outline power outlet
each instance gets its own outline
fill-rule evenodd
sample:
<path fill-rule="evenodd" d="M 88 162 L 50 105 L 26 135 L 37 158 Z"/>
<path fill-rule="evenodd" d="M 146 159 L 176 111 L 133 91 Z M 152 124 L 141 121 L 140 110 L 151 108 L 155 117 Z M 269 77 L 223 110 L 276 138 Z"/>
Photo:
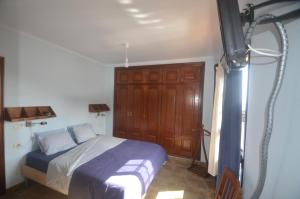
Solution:
<path fill-rule="evenodd" d="M 13 148 L 16 149 L 20 149 L 22 146 L 22 144 L 20 143 L 15 143 L 17 144 L 13 144 Z"/>
<path fill-rule="evenodd" d="M 18 123 L 16 123 L 12 126 L 16 129 L 20 129 L 24 127 L 24 124 Z"/>

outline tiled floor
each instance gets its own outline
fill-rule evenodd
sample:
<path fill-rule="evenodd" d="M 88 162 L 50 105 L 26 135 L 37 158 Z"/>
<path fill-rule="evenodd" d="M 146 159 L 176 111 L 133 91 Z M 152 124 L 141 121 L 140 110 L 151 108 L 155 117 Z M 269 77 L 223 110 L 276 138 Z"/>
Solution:
<path fill-rule="evenodd" d="M 190 160 L 178 158 L 170 158 L 168 162 L 160 171 L 153 181 L 147 192 L 145 199 L 170 199 L 168 198 L 177 199 L 182 199 L 180 198 L 187 199 L 213 199 L 215 190 L 214 180 L 211 178 L 204 178 L 187 170 L 191 162 Z M 178 197 L 172 197 L 172 194 L 178 194 Z"/>
<path fill-rule="evenodd" d="M 183 159 L 179 158 L 170 158 L 167 164 L 162 168 L 153 181 L 144 199 L 214 199 L 214 180 L 211 178 L 203 178 L 187 170 L 190 163 L 190 160 Z M 29 187 L 25 188 L 21 188 L 17 190 L 9 192 L 4 196 L 0 197 L 0 199 L 67 199 L 67 197 L 63 195 L 40 185 L 34 183 L 30 183 Z"/>

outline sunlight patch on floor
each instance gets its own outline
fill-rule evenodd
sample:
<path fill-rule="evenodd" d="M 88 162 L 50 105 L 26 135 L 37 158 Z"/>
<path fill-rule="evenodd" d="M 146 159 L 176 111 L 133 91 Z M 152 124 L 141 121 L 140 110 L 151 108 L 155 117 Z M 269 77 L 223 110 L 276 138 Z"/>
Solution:
<path fill-rule="evenodd" d="M 184 190 L 179 190 L 181 191 L 164 191 L 158 192 L 156 199 L 183 199 L 184 194 Z"/>

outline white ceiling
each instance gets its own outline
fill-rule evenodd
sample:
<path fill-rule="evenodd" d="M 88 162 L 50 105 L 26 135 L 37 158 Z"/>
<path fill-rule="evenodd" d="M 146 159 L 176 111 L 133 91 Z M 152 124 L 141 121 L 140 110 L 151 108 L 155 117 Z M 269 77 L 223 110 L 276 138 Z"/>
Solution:
<path fill-rule="evenodd" d="M 120 43 L 130 42 L 129 55 L 130 62 L 138 62 L 158 60 L 175 59 L 209 56 L 215 55 L 222 48 L 221 43 L 216 2 L 215 0 L 0 0 L 0 24 L 4 25 L 17 30 L 22 31 L 99 61 L 103 63 L 110 64 L 122 63 L 124 59 L 124 48 Z M 133 8 L 139 11 L 135 17 L 127 10 Z"/>

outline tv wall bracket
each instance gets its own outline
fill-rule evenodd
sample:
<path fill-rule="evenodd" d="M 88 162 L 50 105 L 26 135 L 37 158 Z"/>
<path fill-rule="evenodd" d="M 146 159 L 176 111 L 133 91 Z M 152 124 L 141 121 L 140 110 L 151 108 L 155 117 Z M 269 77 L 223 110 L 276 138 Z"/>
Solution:
<path fill-rule="evenodd" d="M 300 3 L 300 0 L 269 0 L 255 5 L 253 4 L 248 4 L 247 8 L 241 13 L 238 4 L 238 0 L 217 0 L 219 17 L 222 38 L 224 51 L 227 63 L 229 70 L 236 69 L 238 70 L 246 66 L 249 60 L 247 56 L 248 52 L 247 46 L 245 44 L 245 37 L 244 32 L 242 27 L 247 23 L 251 24 L 255 19 L 255 11 L 258 9 L 269 6 L 281 3 Z M 260 24 L 268 23 L 272 23 L 278 21 L 283 21 L 292 19 L 300 17 L 300 10 L 298 6 L 296 9 L 288 13 L 283 14 L 274 18 L 262 21 Z"/>
<path fill-rule="evenodd" d="M 300 0 L 270 0 L 256 5 L 252 4 L 248 4 L 246 10 L 245 8 L 241 14 L 240 14 L 242 25 L 244 25 L 247 23 L 251 23 L 254 21 L 255 11 L 256 10 L 265 7 L 273 5 L 279 3 L 288 3 L 286 2 L 300 3 Z M 293 19 L 298 18 L 300 17 L 300 9 L 295 9 L 297 10 L 294 10 L 285 14 L 278 16 L 272 19 L 265 20 L 260 23 L 261 24 L 273 23 L 277 21 L 281 21 Z"/>

